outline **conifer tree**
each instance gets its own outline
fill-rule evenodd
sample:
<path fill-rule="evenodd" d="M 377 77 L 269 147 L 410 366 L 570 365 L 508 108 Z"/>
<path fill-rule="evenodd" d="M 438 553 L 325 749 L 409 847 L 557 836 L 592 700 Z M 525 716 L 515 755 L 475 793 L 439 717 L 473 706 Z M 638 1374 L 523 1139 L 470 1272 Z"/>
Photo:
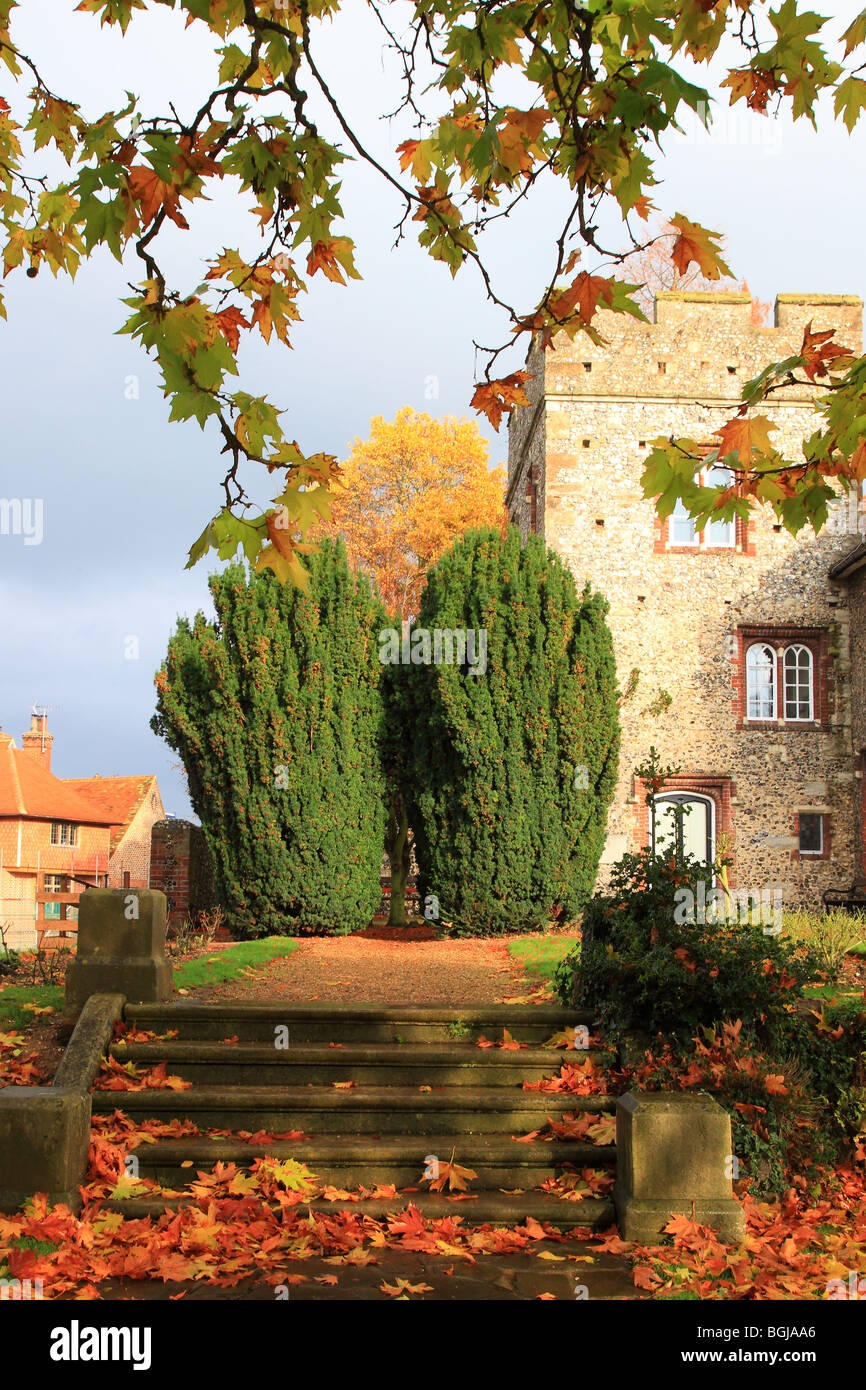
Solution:
<path fill-rule="evenodd" d="M 558 912 L 571 918 L 592 892 L 605 835 L 606 819 L 616 782 L 619 742 L 615 662 L 605 599 L 586 588 L 581 595 L 569 570 L 537 535 L 524 544 L 513 526 L 504 537 L 497 530 L 474 531 L 453 545 L 430 572 L 411 646 L 413 663 L 408 669 L 414 712 L 412 775 L 407 783 L 423 901 L 438 906 L 439 916 L 460 933 L 487 934 L 538 928 Z M 468 657 L 460 665 L 446 662 L 449 640 L 455 658 L 464 639 Z M 430 634 L 430 662 L 426 662 L 424 630 Z M 437 628 L 442 659 L 436 660 Z"/>
<path fill-rule="evenodd" d="M 191 800 L 205 832 L 221 896 L 235 933 L 250 936 L 347 931 L 366 926 L 378 905 L 385 816 L 385 784 L 380 751 L 383 718 L 377 638 L 385 613 L 366 580 L 350 574 L 342 542 L 324 541 L 320 553 L 311 557 L 309 594 L 280 583 L 270 571 L 254 574 L 235 564 L 209 579 L 217 617 L 212 624 L 200 612 L 192 623 L 180 618 L 157 677 L 158 703 L 152 726 L 180 755 L 186 770 Z"/>

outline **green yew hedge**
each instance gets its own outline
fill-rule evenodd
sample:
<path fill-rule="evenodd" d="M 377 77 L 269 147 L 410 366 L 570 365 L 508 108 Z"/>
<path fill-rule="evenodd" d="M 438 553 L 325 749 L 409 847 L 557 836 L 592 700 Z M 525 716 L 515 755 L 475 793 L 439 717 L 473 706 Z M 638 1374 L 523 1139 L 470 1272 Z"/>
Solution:
<path fill-rule="evenodd" d="M 186 770 L 191 802 L 201 821 L 214 864 L 218 890 L 234 934 L 248 936 L 348 931 L 367 926 L 379 902 L 386 791 L 381 752 L 383 710 L 377 636 L 385 621 L 384 609 L 366 581 L 350 574 L 342 542 L 323 541 L 319 553 L 311 556 L 309 594 L 279 582 L 269 571 L 251 575 L 243 565 L 232 565 L 209 579 L 217 621 L 179 619 L 157 678 L 157 711 L 151 725 L 179 754 Z"/>
<path fill-rule="evenodd" d="M 405 788 L 416 845 L 422 900 L 436 899 L 440 918 L 454 933 L 483 935 L 537 929 L 555 916 L 574 917 L 592 892 L 605 836 L 606 819 L 617 777 L 619 732 L 615 660 L 604 599 L 587 588 L 580 594 L 569 570 L 537 535 L 522 544 L 519 531 L 511 526 L 504 537 L 496 529 L 473 532 L 459 540 L 431 569 L 415 629 L 486 632 L 486 670 L 480 674 L 480 638 L 476 638 L 476 675 L 469 664 L 416 664 L 399 668 L 411 689 L 412 750 Z"/>

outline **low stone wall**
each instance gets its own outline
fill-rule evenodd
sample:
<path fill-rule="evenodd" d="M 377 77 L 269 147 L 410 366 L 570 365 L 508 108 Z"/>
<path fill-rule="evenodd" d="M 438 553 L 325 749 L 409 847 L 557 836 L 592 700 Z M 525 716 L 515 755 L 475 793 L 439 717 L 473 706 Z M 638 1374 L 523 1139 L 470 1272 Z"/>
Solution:
<path fill-rule="evenodd" d="M 86 1170 L 91 1128 L 91 1086 L 112 1038 L 115 1021 L 121 1017 L 125 1001 L 121 994 L 93 994 L 86 1002 L 51 1086 L 41 1087 L 6 1087 L 0 1090 L 0 1211 L 11 1214 L 35 1193 L 46 1193 L 50 1203 L 61 1203 L 76 1211 L 81 1205 L 79 1186 Z"/>

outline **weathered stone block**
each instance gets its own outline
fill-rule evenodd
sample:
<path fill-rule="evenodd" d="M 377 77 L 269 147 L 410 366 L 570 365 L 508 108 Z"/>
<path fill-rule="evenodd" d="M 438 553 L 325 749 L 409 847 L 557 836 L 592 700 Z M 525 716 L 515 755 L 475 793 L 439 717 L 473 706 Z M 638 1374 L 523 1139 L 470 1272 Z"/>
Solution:
<path fill-rule="evenodd" d="M 125 1000 L 121 994 L 94 994 L 89 997 L 83 1009 L 55 1074 L 53 1086 L 88 1093 L 112 1039 L 115 1021 L 121 1017 Z"/>
<path fill-rule="evenodd" d="M 172 968 L 165 955 L 166 899 L 163 893 L 152 890 L 116 889 L 87 889 L 80 899 L 77 953 L 68 969 L 66 979 L 66 1007 L 73 1012 L 79 1010 L 89 996 L 96 993 L 121 994 L 131 1003 L 162 1002 L 170 998 L 172 991 Z"/>
<path fill-rule="evenodd" d="M 0 1090 L 0 1210 L 8 1213 L 16 1210 L 32 1193 L 45 1192 L 51 1202 L 62 1202 L 74 1210 L 81 1204 L 78 1187 L 85 1169 L 89 1145 L 91 1114 L 91 1095 L 71 1087 L 9 1087 Z"/>
<path fill-rule="evenodd" d="M 744 1212 L 733 1196 L 730 1118 L 712 1097 L 677 1093 L 644 1093 L 632 1091 L 619 1098 L 617 1106 L 617 1177 L 614 1194 L 620 1232 L 624 1239 L 653 1243 L 673 1215 L 682 1214 L 715 1228 L 727 1242 L 738 1242 L 745 1234 Z"/>

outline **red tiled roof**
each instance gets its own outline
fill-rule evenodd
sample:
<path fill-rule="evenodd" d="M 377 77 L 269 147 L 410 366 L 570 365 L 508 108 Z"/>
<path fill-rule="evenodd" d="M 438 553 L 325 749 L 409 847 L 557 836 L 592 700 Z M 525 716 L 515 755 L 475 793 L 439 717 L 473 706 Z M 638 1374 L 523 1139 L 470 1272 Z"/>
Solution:
<path fill-rule="evenodd" d="M 112 819 L 101 807 L 78 793 L 74 786 L 46 771 L 32 754 L 16 748 L 8 736 L 0 735 L 0 817 L 63 821 L 93 825 L 112 825 Z"/>
<path fill-rule="evenodd" d="M 114 851 L 151 788 L 155 786 L 156 779 L 154 774 L 142 776 L 120 777 L 105 777 L 97 776 L 80 779 L 62 779 L 65 786 L 84 799 L 102 815 L 102 824 L 106 821 L 112 825 L 110 848 Z"/>

